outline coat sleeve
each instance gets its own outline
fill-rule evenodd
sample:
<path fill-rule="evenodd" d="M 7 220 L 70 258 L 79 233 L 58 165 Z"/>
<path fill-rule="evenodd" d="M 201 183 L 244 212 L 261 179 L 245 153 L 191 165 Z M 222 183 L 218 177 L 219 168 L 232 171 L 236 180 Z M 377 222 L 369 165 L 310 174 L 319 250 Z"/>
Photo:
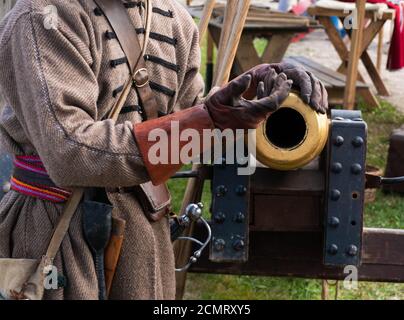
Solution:
<path fill-rule="evenodd" d="M 97 79 L 91 65 L 92 52 L 89 47 L 88 23 L 84 23 L 82 18 L 75 19 L 61 16 L 57 29 L 47 29 L 44 25 L 42 13 L 29 12 L 20 17 L 6 43 L 1 43 L 0 60 L 2 66 L 6 64 L 4 75 L 0 81 L 8 102 L 14 109 L 28 138 L 41 158 L 51 178 L 57 185 L 66 187 L 81 186 L 110 187 L 138 185 L 149 180 L 134 137 L 131 123 L 116 124 L 110 120 L 97 121 L 97 101 L 99 90 Z"/>
<path fill-rule="evenodd" d="M 175 108 L 176 111 L 185 109 L 186 108 L 194 106 L 203 102 L 204 87 L 205 87 L 203 78 L 200 73 L 201 59 L 201 49 L 199 43 L 199 34 L 198 29 L 195 23 L 191 19 L 192 27 L 192 33 L 186 38 L 190 38 L 191 44 L 188 56 L 185 75 L 179 89 L 179 93 Z"/>

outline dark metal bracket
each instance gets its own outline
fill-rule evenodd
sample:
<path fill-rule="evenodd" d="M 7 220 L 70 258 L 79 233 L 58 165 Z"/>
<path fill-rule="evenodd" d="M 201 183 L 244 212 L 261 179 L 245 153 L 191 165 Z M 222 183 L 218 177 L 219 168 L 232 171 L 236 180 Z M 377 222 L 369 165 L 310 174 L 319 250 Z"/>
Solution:
<path fill-rule="evenodd" d="M 367 126 L 363 119 L 360 111 L 331 110 L 331 130 L 328 148 L 327 191 L 326 206 L 324 224 L 324 265 L 341 266 L 352 265 L 359 266 L 361 262 L 361 255 L 363 224 L 363 216 L 365 181 L 367 133 Z"/>
<path fill-rule="evenodd" d="M 212 219 L 211 223 L 213 235 L 210 250 L 210 260 L 216 262 L 244 262 L 248 261 L 249 236 L 249 210 L 248 206 L 249 200 L 249 176 L 239 175 L 237 171 L 239 167 L 236 163 L 235 165 L 215 165 L 213 168 L 212 193 L 213 198 L 212 207 Z"/>

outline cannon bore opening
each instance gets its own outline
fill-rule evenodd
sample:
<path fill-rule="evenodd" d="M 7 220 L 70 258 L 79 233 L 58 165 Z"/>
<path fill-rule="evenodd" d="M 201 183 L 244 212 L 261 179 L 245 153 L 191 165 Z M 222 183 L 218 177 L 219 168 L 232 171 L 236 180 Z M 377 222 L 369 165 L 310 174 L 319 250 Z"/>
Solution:
<path fill-rule="evenodd" d="M 300 145 L 304 140 L 306 136 L 307 132 L 307 128 L 306 123 L 304 117 L 300 113 L 293 109 L 285 107 L 287 108 L 282 108 L 272 114 L 268 119 L 266 123 L 266 135 L 269 141 L 275 146 L 279 148 L 286 149 L 292 149 Z"/>

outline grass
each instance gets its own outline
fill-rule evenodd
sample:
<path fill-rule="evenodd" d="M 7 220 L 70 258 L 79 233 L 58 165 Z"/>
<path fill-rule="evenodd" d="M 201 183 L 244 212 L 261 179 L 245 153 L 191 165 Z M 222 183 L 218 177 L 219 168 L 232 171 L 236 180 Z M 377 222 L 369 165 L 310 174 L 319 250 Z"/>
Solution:
<path fill-rule="evenodd" d="M 189 274 L 185 297 L 187 299 L 222 299 L 226 300 L 241 299 L 273 300 L 284 299 L 298 300 L 321 299 L 321 281 L 304 279 L 244 276 Z M 363 112 L 363 116 L 369 127 L 368 148 L 368 164 L 381 168 L 385 168 L 390 135 L 392 130 L 404 124 L 404 115 L 400 113 L 389 103 L 381 101 L 381 108 L 370 110 L 361 102 L 360 108 Z M 366 205 L 365 212 L 365 227 L 398 228 L 404 229 L 404 199 L 396 195 L 390 195 L 378 192 L 376 202 Z M 339 286 L 339 299 L 370 299 L 374 300 L 395 299 L 404 299 L 404 284 L 375 283 L 361 282 L 357 290 L 347 290 Z M 185 187 L 185 181 L 170 181 L 170 188 L 173 194 L 174 209 L 178 210 L 180 206 Z M 203 200 L 205 204 L 210 204 L 210 195 L 208 186 L 205 186 Z M 256 40 L 257 51 L 262 52 L 265 41 Z M 335 287 L 330 286 L 330 298 L 335 292 Z M 204 63 L 205 56 L 203 53 L 202 58 Z"/>

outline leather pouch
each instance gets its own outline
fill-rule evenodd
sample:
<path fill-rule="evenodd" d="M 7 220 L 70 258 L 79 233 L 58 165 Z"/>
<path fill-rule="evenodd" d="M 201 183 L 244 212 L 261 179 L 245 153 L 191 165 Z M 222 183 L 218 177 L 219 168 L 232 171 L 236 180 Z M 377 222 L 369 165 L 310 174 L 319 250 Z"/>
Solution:
<path fill-rule="evenodd" d="M 151 182 L 149 182 L 136 187 L 136 191 L 138 195 L 138 199 L 142 206 L 146 216 L 150 221 L 155 222 L 159 221 L 165 216 L 171 212 L 171 197 L 170 193 L 166 184 L 162 184 L 158 186 L 154 186 Z"/>

